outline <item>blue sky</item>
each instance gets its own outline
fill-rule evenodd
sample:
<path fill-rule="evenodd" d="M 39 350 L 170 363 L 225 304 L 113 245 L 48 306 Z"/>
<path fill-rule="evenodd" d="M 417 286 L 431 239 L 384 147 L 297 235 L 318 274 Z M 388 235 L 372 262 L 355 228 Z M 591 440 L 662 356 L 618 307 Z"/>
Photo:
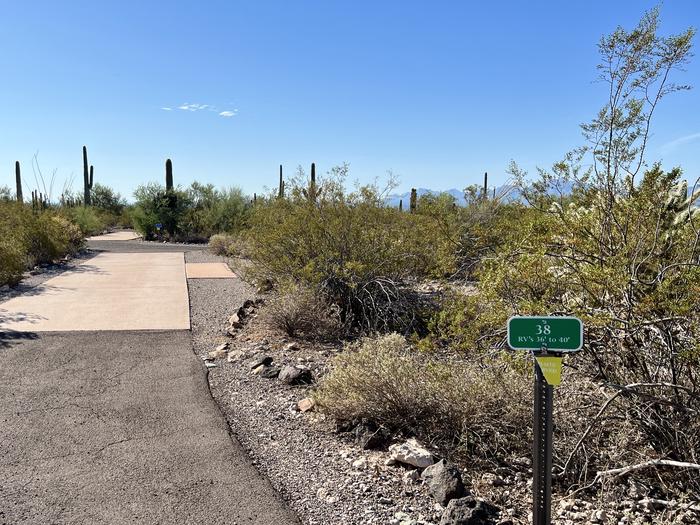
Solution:
<path fill-rule="evenodd" d="M 21 160 L 27 180 L 35 151 L 45 176 L 56 170 L 57 186 L 74 174 L 74 190 L 82 187 L 82 144 L 87 144 L 96 179 L 129 197 L 139 183 L 164 180 L 164 160 L 172 157 L 176 183 L 185 185 L 194 179 L 222 186 L 236 185 L 251 193 L 276 184 L 279 163 L 289 173 L 314 161 L 322 172 L 342 162 L 350 163 L 352 177 L 367 182 L 391 170 L 400 177 L 400 187 L 461 188 L 479 181 L 486 170 L 494 183 L 504 182 L 511 158 L 530 170 L 549 165 L 582 141 L 578 125 L 591 118 L 604 101 L 604 87 L 594 82 L 598 39 L 619 25 L 631 27 L 655 1 L 502 2 L 428 1 L 226 1 L 218 2 L 102 1 L 2 1 L 0 44 L 1 99 L 0 185 L 14 183 L 14 160 Z M 650 160 L 663 160 L 665 167 L 681 165 L 690 179 L 700 175 L 700 60 L 698 56 L 677 79 L 698 88 L 671 97 L 660 106 L 650 146 Z M 695 0 L 666 0 L 662 10 L 662 34 L 700 25 L 700 3 Z"/>

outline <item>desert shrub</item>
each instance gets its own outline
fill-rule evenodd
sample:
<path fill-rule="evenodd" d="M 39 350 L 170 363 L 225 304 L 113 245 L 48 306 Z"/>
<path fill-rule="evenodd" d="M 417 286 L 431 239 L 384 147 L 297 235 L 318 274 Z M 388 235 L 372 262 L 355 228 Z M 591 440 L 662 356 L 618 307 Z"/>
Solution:
<path fill-rule="evenodd" d="M 213 254 L 228 257 L 244 257 L 247 252 L 246 243 L 240 235 L 232 235 L 223 233 L 212 235 L 209 240 L 209 249 Z"/>
<path fill-rule="evenodd" d="M 214 255 L 225 256 L 229 256 L 229 250 L 233 243 L 234 243 L 234 239 L 230 236 L 226 234 L 215 234 L 210 238 L 208 243 L 209 249 Z"/>
<path fill-rule="evenodd" d="M 98 234 L 104 231 L 108 225 L 100 213 L 95 208 L 80 206 L 78 207 L 65 207 L 61 209 L 61 213 L 71 222 L 78 226 L 84 235 L 93 235 Z"/>
<path fill-rule="evenodd" d="M 700 455 L 700 397 L 697 393 L 700 365 L 700 269 L 697 250 L 699 235 L 693 224 L 697 212 L 679 170 L 664 172 L 657 166 L 647 171 L 631 193 L 617 196 L 608 213 L 605 195 L 596 187 L 581 188 L 578 194 L 563 205 L 553 201 L 540 208 L 532 208 L 511 226 L 513 235 L 507 237 L 494 256 L 482 259 L 477 270 L 478 283 L 474 294 L 449 293 L 441 310 L 430 323 L 432 344 L 458 349 L 476 359 L 504 346 L 506 319 L 511 315 L 577 315 L 586 326 L 584 351 L 572 359 L 587 382 L 592 381 L 615 399 L 609 405 L 606 398 L 575 391 L 570 395 L 585 398 L 588 411 L 577 409 L 585 422 L 591 420 L 602 407 L 606 408 L 596 421 L 596 431 L 586 434 L 584 445 L 576 447 L 573 435 L 565 448 L 572 457 L 566 460 L 566 475 L 570 481 L 588 482 L 613 459 L 622 462 L 640 462 L 640 453 L 650 458 L 664 457 L 695 463 Z M 636 451 L 637 456 L 616 450 L 623 440 Z M 670 484 L 679 478 L 667 473 L 663 478 Z M 578 425 L 579 438 L 588 425 Z M 605 223 L 612 218 L 613 222 L 609 229 Z"/>
<path fill-rule="evenodd" d="M 126 202 L 118 192 L 107 186 L 99 183 L 95 183 L 91 191 L 91 206 L 105 212 L 109 212 L 116 217 L 120 216 L 127 205 Z"/>
<path fill-rule="evenodd" d="M 21 238 L 17 235 L 10 234 L 9 232 L 3 231 L 0 237 L 0 285 L 11 284 L 16 284 L 20 279 L 27 265 L 26 260 L 26 255 Z"/>
<path fill-rule="evenodd" d="M 298 283 L 315 291 L 339 309 L 342 322 L 348 329 L 370 332 L 375 330 L 408 332 L 420 327 L 422 305 L 410 286 L 417 278 L 447 273 L 443 267 L 447 262 L 437 255 L 446 252 L 439 247 L 445 241 L 427 217 L 416 214 L 402 213 L 383 204 L 382 194 L 376 187 L 366 186 L 349 193 L 345 191 L 343 184 L 347 169 L 344 165 L 313 184 L 301 177 L 289 182 L 287 198 L 259 199 L 251 214 L 246 235 L 252 264 L 246 273 L 248 277 L 259 280 L 269 280 L 283 287 L 291 283 Z"/>
<path fill-rule="evenodd" d="M 472 186 L 464 190 L 466 205 L 457 206 L 454 196 L 447 194 L 427 194 L 420 197 L 416 212 L 427 226 L 426 230 L 441 241 L 432 245 L 436 251 L 434 256 L 438 262 L 439 271 L 433 274 L 455 278 L 472 279 L 479 262 L 486 257 L 491 257 L 511 234 L 511 223 L 519 221 L 522 214 L 527 213 L 526 207 L 517 201 L 509 202 L 509 191 L 503 190 L 492 198 L 487 198 L 476 192 Z"/>
<path fill-rule="evenodd" d="M 195 182 L 186 190 L 191 204 L 184 214 L 179 224 L 181 231 L 199 235 L 203 238 L 208 238 L 217 233 L 226 233 L 233 234 L 242 230 L 245 226 L 249 207 L 248 201 L 240 189 L 234 188 L 218 190 L 211 184 L 205 185 Z"/>
<path fill-rule="evenodd" d="M 34 211 L 28 206 L 14 202 L 0 202 L 0 280 L 0 284 L 14 284 L 20 280 L 24 270 L 38 264 L 49 263 L 64 256 L 77 252 L 83 246 L 83 235 L 79 228 L 64 217 L 51 210 Z"/>
<path fill-rule="evenodd" d="M 178 224 L 190 204 L 187 193 L 178 188 L 168 191 L 162 185 L 155 183 L 148 183 L 137 188 L 134 193 L 136 205 L 132 215 L 134 226 L 148 241 L 161 236 L 176 240 L 180 239 L 180 229 Z"/>
<path fill-rule="evenodd" d="M 80 248 L 83 236 L 79 228 L 65 219 L 50 212 L 40 213 L 27 223 L 28 228 L 25 232 L 26 251 L 30 266 L 49 263 L 66 255 L 73 254 Z"/>
<path fill-rule="evenodd" d="M 151 183 L 138 187 L 135 193 L 136 205 L 131 214 L 134 226 L 147 240 L 162 236 L 174 240 L 190 242 L 205 242 L 213 235 L 219 233 L 235 233 L 244 227 L 249 206 L 242 192 L 237 188 L 218 190 L 212 185 L 205 185 L 195 182 L 185 190 L 178 188 L 167 192 L 162 185 Z"/>
<path fill-rule="evenodd" d="M 342 332 L 342 325 L 337 307 L 330 305 L 311 290 L 297 286 L 292 286 L 291 288 L 280 293 L 269 300 L 262 314 L 263 321 L 269 326 L 283 332 L 292 337 L 297 337 L 315 340 L 329 340 L 336 339 Z"/>
<path fill-rule="evenodd" d="M 314 395 L 321 410 L 340 421 L 358 421 L 364 418 L 397 432 L 419 437 L 447 448 L 456 448 L 480 457 L 494 457 L 506 451 L 511 454 L 528 453 L 531 412 L 530 379 L 497 359 L 483 367 L 464 361 L 445 361 L 422 354 L 410 348 L 404 337 L 396 333 L 372 338 L 366 338 L 348 346 L 344 352 L 334 359 L 331 372 L 324 377 Z"/>
<path fill-rule="evenodd" d="M 10 201 L 14 199 L 15 195 L 13 191 L 7 186 L 3 185 L 4 186 L 0 186 L 0 201 Z"/>
<path fill-rule="evenodd" d="M 664 172 L 658 164 L 647 169 L 644 156 L 652 118 L 660 99 L 685 87 L 670 82 L 669 77 L 690 58 L 693 29 L 666 38 L 657 36 L 658 10 L 651 10 L 630 33 L 621 28 L 601 40 L 600 78 L 613 94 L 592 121 L 582 126 L 586 145 L 568 154 L 549 170 L 539 170 L 539 178 L 532 183 L 515 165 L 512 170 L 528 206 L 517 221 L 510 221 L 511 236 L 506 234 L 493 253 L 477 264 L 478 291 L 472 296 L 452 296 L 432 324 L 433 340 L 479 356 L 504 345 L 506 318 L 513 314 L 555 315 L 570 314 L 582 318 L 586 327 L 584 351 L 572 359 L 585 380 L 607 394 L 607 398 L 590 395 L 580 418 L 596 423 L 588 432 L 584 423 L 560 474 L 562 479 L 583 483 L 595 478 L 595 470 L 657 458 L 697 463 L 700 456 L 700 397 L 698 393 L 700 362 L 700 229 L 698 225 L 699 191 L 690 191 L 679 169 Z M 650 470 L 643 473 L 669 486 L 681 479 L 698 488 L 687 471 Z M 621 442 L 630 447 L 631 455 L 615 450 Z M 623 422 L 625 436 L 615 431 Z"/>

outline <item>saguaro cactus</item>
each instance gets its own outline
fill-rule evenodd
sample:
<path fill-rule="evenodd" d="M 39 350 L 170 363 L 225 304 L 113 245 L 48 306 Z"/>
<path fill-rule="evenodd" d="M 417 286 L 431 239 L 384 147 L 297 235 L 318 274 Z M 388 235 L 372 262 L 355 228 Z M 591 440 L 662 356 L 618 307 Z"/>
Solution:
<path fill-rule="evenodd" d="M 23 202 L 23 198 L 22 185 L 20 165 L 19 161 L 16 161 L 15 165 L 16 185 L 16 198 L 19 203 Z"/>
<path fill-rule="evenodd" d="M 92 167 L 89 167 L 88 163 L 87 150 L 86 146 L 83 146 L 84 189 L 84 205 L 88 207 L 91 203 L 91 190 L 93 186 L 93 178 Z"/>
<path fill-rule="evenodd" d="M 410 200 L 410 213 L 415 213 L 415 212 L 417 208 L 417 190 L 414 188 L 411 189 Z"/>
<path fill-rule="evenodd" d="M 165 163 L 166 173 L 166 191 L 170 192 L 171 191 L 173 190 L 173 181 L 172 162 L 170 159 L 166 159 L 166 165 Z"/>
<path fill-rule="evenodd" d="M 400 213 L 401 211 L 402 213 L 403 207 L 403 203 L 402 199 L 400 199 L 398 208 Z"/>
<path fill-rule="evenodd" d="M 315 201 L 317 196 L 316 183 L 316 170 L 315 163 L 311 163 L 311 171 L 309 191 L 309 197 L 311 201 Z"/>
<path fill-rule="evenodd" d="M 483 194 L 483 199 L 486 200 L 488 199 L 488 174 L 486 171 L 484 174 Z"/>
<path fill-rule="evenodd" d="M 279 179 L 278 198 L 281 198 L 280 199 L 284 198 L 284 188 L 283 171 L 283 167 L 281 164 L 279 167 Z"/>
<path fill-rule="evenodd" d="M 311 202 L 315 202 L 319 193 L 317 189 L 316 182 L 316 176 L 315 163 L 312 163 L 311 168 L 311 173 L 310 182 L 308 188 L 303 190 L 303 195 Z"/>

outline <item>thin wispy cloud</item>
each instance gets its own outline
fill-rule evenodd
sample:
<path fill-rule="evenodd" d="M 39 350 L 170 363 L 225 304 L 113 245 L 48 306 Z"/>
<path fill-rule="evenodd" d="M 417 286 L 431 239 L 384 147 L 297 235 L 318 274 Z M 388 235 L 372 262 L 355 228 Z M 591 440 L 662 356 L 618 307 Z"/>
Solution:
<path fill-rule="evenodd" d="M 681 146 L 695 141 L 700 140 L 700 132 L 695 133 L 680 137 L 664 144 L 660 147 L 661 153 L 668 153 L 676 149 Z"/>
<path fill-rule="evenodd" d="M 208 104 L 194 103 L 187 102 L 176 107 L 176 109 L 183 111 L 190 112 L 204 111 L 217 113 L 220 117 L 229 118 L 234 116 L 238 113 L 238 109 L 226 110 L 222 110 L 213 105 Z M 165 111 L 172 111 L 173 107 L 162 107 L 161 109 Z"/>
<path fill-rule="evenodd" d="M 178 107 L 178 109 L 188 111 L 192 111 L 192 112 L 201 110 L 205 110 L 211 107 L 207 104 L 190 103 L 186 103 Z"/>

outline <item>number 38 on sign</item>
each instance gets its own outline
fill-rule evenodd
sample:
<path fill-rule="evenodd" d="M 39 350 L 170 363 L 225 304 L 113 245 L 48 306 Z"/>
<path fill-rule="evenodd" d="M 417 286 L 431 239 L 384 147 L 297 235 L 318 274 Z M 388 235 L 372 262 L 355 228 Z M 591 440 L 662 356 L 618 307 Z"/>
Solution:
<path fill-rule="evenodd" d="M 525 350 L 538 351 L 544 349 L 554 352 L 574 352 L 581 349 L 583 342 L 583 323 L 577 317 L 558 317 L 517 316 L 509 318 L 507 327 L 509 347 L 515 350 Z"/>

